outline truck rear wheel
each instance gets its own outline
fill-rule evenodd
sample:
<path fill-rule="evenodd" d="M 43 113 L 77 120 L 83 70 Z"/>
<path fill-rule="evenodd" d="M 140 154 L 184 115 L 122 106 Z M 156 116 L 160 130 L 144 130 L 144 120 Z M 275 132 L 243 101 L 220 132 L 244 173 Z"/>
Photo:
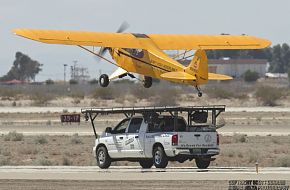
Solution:
<path fill-rule="evenodd" d="M 145 159 L 147 160 L 140 160 L 139 163 L 141 167 L 146 169 L 147 168 L 151 168 L 153 166 L 153 162 L 152 159 L 147 159 L 149 160 Z"/>
<path fill-rule="evenodd" d="M 159 146 L 158 145 L 155 149 L 154 147 L 153 154 L 153 162 L 156 168 L 166 168 L 166 167 L 168 164 L 168 159 L 165 153 L 163 148 Z"/>
<path fill-rule="evenodd" d="M 97 151 L 96 157 L 97 161 L 97 165 L 102 169 L 105 169 L 110 167 L 111 163 L 111 159 L 109 155 L 108 154 L 107 149 L 103 146 L 102 146 L 98 148 Z"/>
<path fill-rule="evenodd" d="M 208 167 L 210 164 L 210 160 L 205 160 L 198 158 L 195 159 L 196 166 L 200 169 L 204 169 L 208 168 Z"/>

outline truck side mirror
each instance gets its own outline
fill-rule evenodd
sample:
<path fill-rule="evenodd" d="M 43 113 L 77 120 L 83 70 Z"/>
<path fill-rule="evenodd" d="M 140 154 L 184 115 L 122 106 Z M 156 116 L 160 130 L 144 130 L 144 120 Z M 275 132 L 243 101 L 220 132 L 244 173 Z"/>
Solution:
<path fill-rule="evenodd" d="M 107 127 L 105 130 L 105 133 L 112 133 L 112 128 L 111 127 Z"/>

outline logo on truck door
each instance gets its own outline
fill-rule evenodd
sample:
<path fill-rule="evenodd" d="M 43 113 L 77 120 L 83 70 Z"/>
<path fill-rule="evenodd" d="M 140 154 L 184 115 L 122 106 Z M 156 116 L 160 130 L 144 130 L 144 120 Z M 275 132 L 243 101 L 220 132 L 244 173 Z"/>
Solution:
<path fill-rule="evenodd" d="M 131 138 L 125 141 L 125 145 L 127 145 L 133 142 L 134 140 L 134 138 Z"/>
<path fill-rule="evenodd" d="M 208 133 L 207 136 L 206 134 L 204 138 L 205 142 L 209 143 L 210 141 L 211 143 L 212 138 Z"/>

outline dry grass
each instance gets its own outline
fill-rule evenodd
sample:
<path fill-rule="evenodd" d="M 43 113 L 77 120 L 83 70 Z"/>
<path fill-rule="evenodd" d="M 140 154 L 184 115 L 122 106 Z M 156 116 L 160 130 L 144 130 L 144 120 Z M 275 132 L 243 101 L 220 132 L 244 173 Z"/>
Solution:
<path fill-rule="evenodd" d="M 35 142 L 35 137 L 28 136 L 24 136 L 23 141 L 4 141 L 4 136 L 0 137 L 1 148 L 0 149 L 0 165 L 74 165 L 79 166 L 92 165 L 96 165 L 96 161 L 92 154 L 92 148 L 94 144 L 94 136 L 76 136 L 46 136 L 45 138 L 49 143 L 40 144 Z M 254 166 L 257 161 L 261 167 L 281 166 L 282 167 L 289 166 L 290 142 L 289 137 L 285 136 L 277 137 L 255 137 L 247 136 L 245 142 L 236 136 L 235 137 L 221 136 L 221 146 L 220 144 L 221 153 L 212 164 L 214 166 L 241 167 Z M 194 162 L 187 161 L 182 164 L 175 162 L 170 162 L 170 166 L 194 166 Z M 138 165 L 138 163 L 122 162 L 115 163 L 115 165 Z M 274 139 L 278 139 L 278 143 L 273 143 Z M 78 143 L 80 139 L 82 143 Z M 73 140 L 71 139 L 77 139 L 77 141 Z"/>
<path fill-rule="evenodd" d="M 248 135 L 242 134 L 234 134 L 233 138 L 236 143 L 245 143 L 247 139 L 246 140 L 247 136 Z"/>
<path fill-rule="evenodd" d="M 47 137 L 42 135 L 38 136 L 37 135 L 34 139 L 35 144 L 42 144 L 40 145 L 44 144 L 47 144 L 48 142 Z"/>
<path fill-rule="evenodd" d="M 276 106 L 277 104 L 277 100 L 281 99 L 285 94 L 285 91 L 283 89 L 274 87 L 266 86 L 260 86 L 262 87 L 258 87 L 257 91 L 255 93 L 256 98 L 263 104 L 261 105 L 268 106 Z"/>
<path fill-rule="evenodd" d="M 71 143 L 74 144 L 82 144 L 83 143 L 79 135 L 77 133 L 75 134 L 71 137 Z"/>
<path fill-rule="evenodd" d="M 287 156 L 280 157 L 276 160 L 274 162 L 274 166 L 279 167 L 290 167 L 290 155 L 285 155 Z"/>
<path fill-rule="evenodd" d="M 10 132 L 6 135 L 4 135 L 4 140 L 7 141 L 22 141 L 23 139 L 23 135 L 22 133 L 18 133 L 15 131 L 11 132 Z"/>

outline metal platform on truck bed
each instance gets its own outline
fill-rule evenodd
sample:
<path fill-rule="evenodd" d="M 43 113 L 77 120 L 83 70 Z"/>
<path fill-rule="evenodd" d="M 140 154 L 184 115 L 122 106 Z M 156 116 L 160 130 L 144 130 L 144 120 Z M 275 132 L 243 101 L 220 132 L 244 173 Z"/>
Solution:
<path fill-rule="evenodd" d="M 178 113 L 187 113 L 187 119 L 188 125 L 191 125 L 193 120 L 194 122 L 199 121 L 201 124 L 203 120 L 207 119 L 209 112 L 211 112 L 211 121 L 213 126 L 217 125 L 216 124 L 216 119 L 221 112 L 225 112 L 225 105 L 212 105 L 210 106 L 166 106 L 154 107 L 150 106 L 146 107 L 126 107 L 104 108 L 85 108 L 81 109 L 81 113 L 85 115 L 86 121 L 90 120 L 94 131 L 95 136 L 97 137 L 95 128 L 94 121 L 98 115 L 119 114 L 123 114 L 127 117 L 131 117 L 137 114 L 142 114 L 146 118 L 150 119 L 156 115 L 163 113 L 168 113 L 174 117 L 178 117 Z"/>
<path fill-rule="evenodd" d="M 205 111 L 219 111 L 224 112 L 225 110 L 225 105 L 214 105 L 212 106 L 166 106 L 154 107 L 150 106 L 146 107 L 126 107 L 106 108 L 85 108 L 81 109 L 81 113 L 86 114 L 86 113 L 105 114 L 118 114 L 122 113 L 133 114 L 139 113 L 141 114 L 151 112 L 161 113 L 164 112 L 186 112 Z"/>

